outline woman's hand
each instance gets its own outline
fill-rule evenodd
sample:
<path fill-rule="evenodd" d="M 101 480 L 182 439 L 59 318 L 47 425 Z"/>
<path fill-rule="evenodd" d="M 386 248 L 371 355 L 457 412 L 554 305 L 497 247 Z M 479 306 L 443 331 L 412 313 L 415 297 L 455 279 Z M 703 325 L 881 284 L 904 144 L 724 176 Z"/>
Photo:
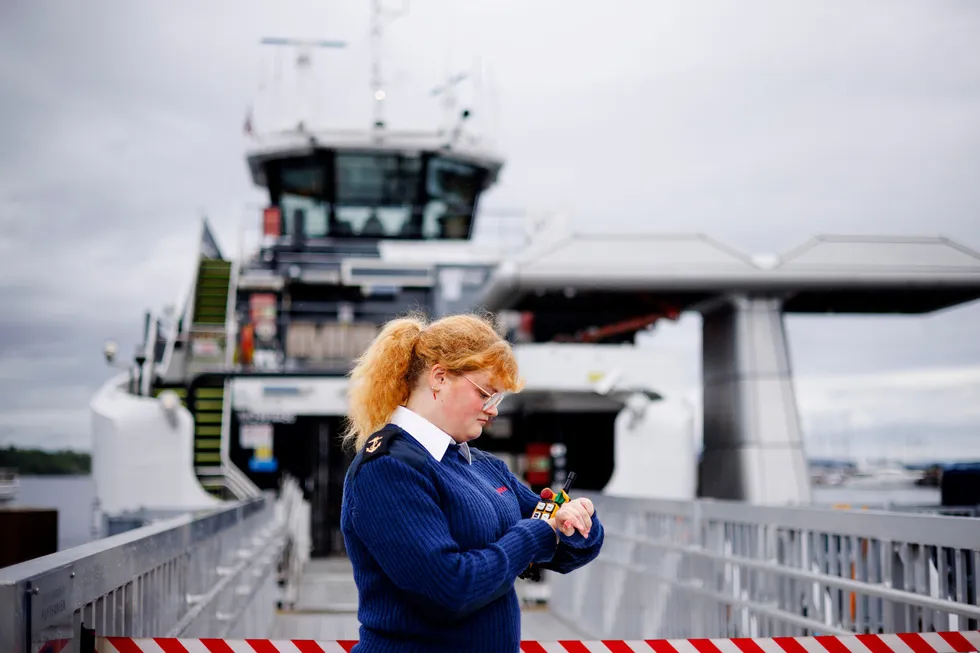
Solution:
<path fill-rule="evenodd" d="M 594 513 L 594 506 L 588 498 L 577 498 L 563 504 L 557 512 L 554 519 L 556 530 L 569 537 L 577 530 L 584 538 L 588 538 L 592 522 L 591 517 Z"/>

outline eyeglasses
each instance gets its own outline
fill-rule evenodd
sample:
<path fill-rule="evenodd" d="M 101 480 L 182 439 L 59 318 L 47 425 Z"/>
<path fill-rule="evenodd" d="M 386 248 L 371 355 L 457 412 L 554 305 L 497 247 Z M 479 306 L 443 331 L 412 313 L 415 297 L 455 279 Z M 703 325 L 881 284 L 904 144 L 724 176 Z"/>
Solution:
<path fill-rule="evenodd" d="M 496 393 L 490 393 L 465 375 L 461 375 L 475 387 L 476 387 L 485 398 L 485 401 L 482 407 L 482 411 L 487 411 L 499 405 L 505 396 L 505 393 L 500 392 Z"/>

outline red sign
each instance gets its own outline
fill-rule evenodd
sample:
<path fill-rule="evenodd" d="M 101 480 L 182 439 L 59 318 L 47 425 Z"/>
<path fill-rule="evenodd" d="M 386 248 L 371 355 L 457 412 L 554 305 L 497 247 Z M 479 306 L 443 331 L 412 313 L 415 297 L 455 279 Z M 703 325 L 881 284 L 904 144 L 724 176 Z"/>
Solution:
<path fill-rule="evenodd" d="M 281 212 L 279 207 L 274 206 L 265 208 L 263 212 L 263 234 L 267 236 L 280 236 L 282 233 L 281 218 Z"/>

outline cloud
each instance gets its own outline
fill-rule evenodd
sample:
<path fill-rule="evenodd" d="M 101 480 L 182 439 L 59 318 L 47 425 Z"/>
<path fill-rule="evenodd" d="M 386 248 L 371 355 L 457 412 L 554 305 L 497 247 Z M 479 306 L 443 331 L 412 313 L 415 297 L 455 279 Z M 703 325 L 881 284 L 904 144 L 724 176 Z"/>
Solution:
<path fill-rule="evenodd" d="M 0 414 L 0 444 L 7 445 L 34 447 L 50 450 L 67 449 L 88 450 L 91 445 L 91 436 L 89 426 L 91 415 L 87 407 L 68 409 L 46 409 L 43 415 L 43 426 L 39 422 L 39 409 L 15 410 L 7 410 Z"/>
<path fill-rule="evenodd" d="M 980 9 L 949 3 L 891 5 L 740 3 L 639 5 L 623 0 L 604 2 L 433 1 L 411 4 L 411 14 L 387 26 L 384 64 L 389 122 L 397 127 L 431 126 L 440 116 L 429 90 L 451 73 L 482 61 L 482 73 L 461 87 L 461 100 L 508 158 L 500 186 L 486 197 L 486 207 L 567 210 L 578 225 L 626 230 L 704 231 L 747 251 L 783 251 L 815 232 L 944 233 L 980 248 L 980 92 Z M 208 215 L 225 250 L 236 251 L 240 224 L 254 227 L 262 195 L 247 176 L 241 127 L 246 106 L 254 105 L 259 129 L 295 120 L 290 54 L 257 45 L 263 35 L 345 39 L 350 46 L 319 58 L 313 81 L 320 123 L 359 127 L 369 123 L 368 3 L 285 3 L 266 0 L 157 3 L 95 1 L 50 12 L 40 3 L 13 3 L 0 19 L 0 262 L 0 438 L 87 442 L 86 400 L 109 374 L 101 359 L 102 341 L 113 337 L 129 353 L 139 337 L 143 311 L 177 301 L 190 280 L 201 215 Z M 790 345 L 805 411 L 834 412 L 830 391 L 822 379 L 866 378 L 867 387 L 843 398 L 870 424 L 888 424 L 895 407 L 880 397 L 898 392 L 873 380 L 875 374 L 954 374 L 980 364 L 980 305 L 922 318 L 787 318 Z M 696 317 L 659 329 L 649 345 L 675 373 L 678 393 L 698 385 L 700 344 Z M 958 387 L 944 386 L 925 394 L 901 390 L 922 417 L 941 409 L 975 419 Z"/>

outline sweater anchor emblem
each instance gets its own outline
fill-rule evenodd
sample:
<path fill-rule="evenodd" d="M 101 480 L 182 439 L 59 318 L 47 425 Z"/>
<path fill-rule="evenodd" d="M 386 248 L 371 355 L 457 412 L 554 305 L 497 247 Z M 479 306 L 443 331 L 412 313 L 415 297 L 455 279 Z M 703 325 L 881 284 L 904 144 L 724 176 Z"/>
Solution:
<path fill-rule="evenodd" d="M 380 445 L 382 438 L 381 436 L 376 436 L 367 442 L 368 444 L 365 450 L 368 453 L 372 453 L 377 450 Z"/>

